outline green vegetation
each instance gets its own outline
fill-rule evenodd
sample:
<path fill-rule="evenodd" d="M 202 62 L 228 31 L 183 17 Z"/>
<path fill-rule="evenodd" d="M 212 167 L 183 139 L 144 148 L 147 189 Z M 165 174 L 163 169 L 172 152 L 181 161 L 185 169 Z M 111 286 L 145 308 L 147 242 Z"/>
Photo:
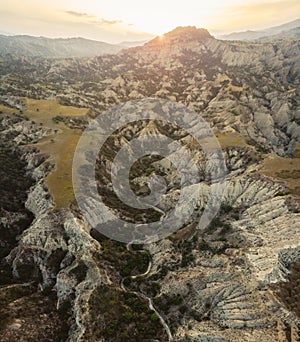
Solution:
<path fill-rule="evenodd" d="M 24 204 L 27 198 L 27 192 L 34 182 L 26 174 L 25 163 L 20 160 L 18 155 L 10 150 L 7 142 L 2 142 L 4 146 L 0 146 L 0 216 L 6 217 L 8 212 L 11 212 L 19 214 L 16 219 L 11 222 L 8 226 L 0 221 L 0 262 L 17 244 L 17 237 L 29 226 L 34 216 L 25 208 Z M 2 272 L 2 268 L 0 265 L 0 283 L 6 278 Z"/>
<path fill-rule="evenodd" d="M 215 217 L 211 222 L 207 230 L 209 231 L 207 232 L 213 232 L 218 228 L 222 227 L 223 224 L 219 217 Z"/>
<path fill-rule="evenodd" d="M 66 119 L 62 116 L 58 115 L 60 116 L 56 116 L 52 118 L 53 122 L 56 124 L 60 123 L 61 122 L 65 122 Z"/>
<path fill-rule="evenodd" d="M 14 333 L 14 339 L 28 341 L 37 341 L 48 340 L 65 341 L 67 338 L 69 328 L 69 321 L 70 314 L 69 310 L 56 310 L 56 296 L 52 293 L 48 295 L 40 292 L 36 293 L 37 289 L 32 285 L 26 285 L 16 284 L 14 285 L 0 287 L 0 336 L 5 336 L 6 334 L 5 330 L 7 326 L 16 322 L 16 320 L 22 321 L 22 325 L 23 329 L 17 329 Z M 26 327 L 32 327 L 27 330 Z M 35 329 L 31 329 L 34 325 Z"/>
<path fill-rule="evenodd" d="M 210 250 L 210 247 L 208 243 L 204 241 L 201 241 L 198 246 L 199 250 L 202 251 L 206 251 Z"/>
<path fill-rule="evenodd" d="M 286 282 L 276 283 L 278 284 L 271 285 L 271 287 L 275 292 L 279 299 L 286 305 L 289 310 L 292 310 L 300 319 L 300 294 L 299 296 L 300 290 L 300 262 L 295 262 L 291 267 L 291 271 Z"/>
<path fill-rule="evenodd" d="M 103 339 L 108 342 L 129 341 L 140 341 L 157 339 L 161 340 L 165 338 L 163 329 L 158 316 L 149 309 L 147 301 L 142 300 L 132 293 L 126 293 L 110 286 L 101 285 L 92 294 L 89 301 L 90 308 L 89 313 L 89 320 L 84 337 L 87 340 L 96 340 Z"/>
<path fill-rule="evenodd" d="M 154 299 L 154 303 L 158 311 L 164 314 L 168 319 L 168 324 L 174 328 L 180 324 L 179 322 L 182 322 L 182 319 L 186 319 L 184 317 L 191 318 L 189 317 L 194 317 L 194 312 L 190 306 L 186 301 L 186 295 L 180 294 L 179 293 L 175 294 L 168 294 L 164 293 Z"/>
<path fill-rule="evenodd" d="M 130 173 L 130 180 L 131 180 L 137 177 L 144 176 L 148 176 L 153 172 L 157 173 L 158 175 L 158 171 L 153 164 L 154 163 L 161 160 L 162 158 L 161 156 L 155 155 L 148 155 L 143 157 L 134 163 L 131 168 Z M 165 175 L 164 173 L 161 175 Z"/>
<path fill-rule="evenodd" d="M 140 274 L 146 272 L 149 262 L 149 257 L 148 253 L 144 252 L 132 252 L 127 250 L 124 244 L 107 238 L 98 232 L 97 230 L 93 229 L 91 232 L 91 236 L 95 239 L 100 242 L 103 250 L 101 254 L 101 261 L 106 261 L 113 265 L 117 272 L 123 277 Z"/>
<path fill-rule="evenodd" d="M 276 176 L 283 179 L 300 179 L 300 170 L 281 170 L 281 171 L 276 173 Z"/>
<path fill-rule="evenodd" d="M 154 321 L 158 321 L 159 320 L 159 316 L 155 313 L 154 312 L 151 316 L 151 320 Z"/>

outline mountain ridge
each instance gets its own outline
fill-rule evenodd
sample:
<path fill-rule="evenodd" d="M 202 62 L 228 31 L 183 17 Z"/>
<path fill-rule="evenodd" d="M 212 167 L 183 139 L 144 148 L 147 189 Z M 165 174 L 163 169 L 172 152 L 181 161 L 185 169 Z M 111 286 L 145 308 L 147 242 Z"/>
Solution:
<path fill-rule="evenodd" d="M 181 26 L 177 27 L 171 31 L 159 36 L 157 36 L 150 40 L 127 42 L 126 41 L 116 44 L 112 44 L 96 40 L 87 39 L 82 37 L 58 38 L 39 37 L 27 35 L 10 35 L 0 34 L 0 55 L 9 54 L 15 56 L 57 58 L 71 58 L 92 57 L 107 54 L 119 54 L 122 50 L 133 49 L 138 49 L 142 47 L 153 49 L 155 47 L 159 49 L 162 47 L 172 49 L 172 46 L 176 46 L 194 44 L 195 42 L 202 43 L 212 40 L 218 39 L 223 40 L 258 41 L 265 42 L 269 40 L 290 39 L 296 39 L 299 37 L 300 19 L 288 23 L 263 30 L 258 31 L 250 30 L 242 32 L 235 32 L 228 35 L 214 37 L 207 29 L 194 26 Z"/>
<path fill-rule="evenodd" d="M 159 45 L 164 44 L 171 44 L 178 40 L 187 42 L 193 40 L 199 40 L 199 41 L 208 39 L 209 38 L 213 38 L 207 29 L 203 28 L 198 28 L 195 26 L 179 26 L 174 29 L 160 36 L 156 37 L 152 40 L 145 44 L 147 46 L 152 46 L 157 44 Z"/>
<path fill-rule="evenodd" d="M 251 30 L 232 32 L 232 33 L 220 36 L 218 38 L 225 40 L 254 40 L 269 36 L 271 37 L 297 28 L 300 27 L 300 19 L 297 19 L 290 22 L 280 25 L 271 27 L 261 30 Z"/>
<path fill-rule="evenodd" d="M 0 55 L 9 54 L 21 56 L 32 57 L 66 58 L 69 57 L 90 57 L 105 54 L 115 54 L 125 48 L 124 46 L 112 44 L 95 40 L 92 40 L 80 37 L 62 38 L 58 38 L 36 37 L 28 35 L 16 35 L 12 36 L 0 35 Z"/>

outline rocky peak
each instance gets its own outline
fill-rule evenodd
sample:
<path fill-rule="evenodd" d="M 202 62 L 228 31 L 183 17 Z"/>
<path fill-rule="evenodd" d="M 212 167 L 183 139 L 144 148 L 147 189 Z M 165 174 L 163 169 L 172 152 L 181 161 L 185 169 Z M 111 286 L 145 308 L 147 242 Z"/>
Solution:
<path fill-rule="evenodd" d="M 188 26 L 186 27 L 178 27 L 171 31 L 161 36 L 159 36 L 144 45 L 147 46 L 158 46 L 156 45 L 163 46 L 172 45 L 190 42 L 194 41 L 197 42 L 204 42 L 208 39 L 213 38 L 207 30 L 202 28 L 197 28 L 194 26 Z"/>
<path fill-rule="evenodd" d="M 158 128 L 155 122 L 154 121 L 150 121 L 147 126 L 140 131 L 139 136 L 149 136 L 153 135 L 153 136 L 157 135 L 161 135 L 161 133 Z"/>

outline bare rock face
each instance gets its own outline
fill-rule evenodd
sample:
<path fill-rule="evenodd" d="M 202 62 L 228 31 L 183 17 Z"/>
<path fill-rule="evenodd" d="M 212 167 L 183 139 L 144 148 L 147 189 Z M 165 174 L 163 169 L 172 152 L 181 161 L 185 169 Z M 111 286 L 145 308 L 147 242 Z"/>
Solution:
<path fill-rule="evenodd" d="M 72 302 L 73 311 L 69 337 L 71 341 L 78 341 L 86 329 L 83 323 L 88 305 L 89 295 L 101 284 L 109 284 L 110 280 L 103 270 L 99 269 L 95 258 L 100 252 L 99 244 L 84 230 L 84 225 L 68 210 L 57 212 L 53 211 L 54 205 L 50 196 L 43 183 L 45 176 L 49 170 L 48 162 L 44 159 L 40 159 L 35 153 L 31 153 L 23 155 L 28 164 L 28 172 L 35 176 L 37 183 L 31 188 L 25 205 L 35 216 L 33 223 L 23 234 L 18 245 L 5 260 L 11 265 L 14 278 L 23 282 L 36 281 L 41 291 L 55 289 L 57 297 L 57 307 L 60 308 L 68 303 Z M 44 176 L 40 178 L 42 171 Z"/>
<path fill-rule="evenodd" d="M 14 116 L 13 117 L 9 116 L 5 117 L 1 117 L 1 124 L 2 128 L 1 135 L 3 138 L 9 140 L 11 144 L 12 142 L 17 145 L 23 145 L 27 143 L 32 143 L 36 142 L 42 138 L 42 137 L 50 135 L 54 133 L 51 129 L 45 128 L 40 127 L 29 121 L 25 121 L 22 117 Z"/>
<path fill-rule="evenodd" d="M 99 245 L 83 230 L 82 225 L 70 212 L 66 211 L 62 213 L 49 213 L 39 214 L 39 218 L 35 220 L 31 227 L 24 233 L 20 242 L 19 247 L 12 251 L 7 260 L 12 266 L 13 270 L 13 274 L 16 278 L 25 281 L 37 279 L 42 290 L 55 288 L 58 300 L 58 308 L 76 298 L 73 304 L 73 322 L 69 335 L 70 340 L 79 340 L 85 329 L 83 322 L 88 306 L 89 296 L 99 284 L 108 284 L 109 280 L 106 274 L 98 268 L 94 258 L 99 252 Z"/>
<path fill-rule="evenodd" d="M 43 214 L 44 214 L 54 207 L 53 201 L 51 199 L 47 190 L 46 190 L 42 179 L 32 190 L 29 194 L 28 198 L 25 204 L 27 208 L 28 209 L 37 217 L 38 217 Z"/>
<path fill-rule="evenodd" d="M 166 47 L 170 48 L 175 46 L 179 46 L 182 44 L 206 42 L 209 38 L 210 39 L 214 38 L 210 34 L 206 29 L 198 29 L 195 27 L 192 26 L 188 27 L 178 27 L 172 31 L 168 33 L 154 39 L 144 45 L 143 50 L 147 48 L 151 49 L 154 48 L 161 48 L 165 49 Z M 137 47 L 136 50 L 140 50 Z"/>
<path fill-rule="evenodd" d="M 179 27 L 173 31 L 155 39 L 140 47 L 125 50 L 114 56 L 101 56 L 84 60 L 41 60 L 34 81 L 31 80 L 31 71 L 36 62 L 28 57 L 24 63 L 4 59 L 2 64 L 3 74 L 6 74 L 11 63 L 15 63 L 18 72 L 29 82 L 35 82 L 35 88 L 30 90 L 32 97 L 41 97 L 57 96 L 66 103 L 91 108 L 98 114 L 114 105 L 133 99 L 149 97 L 163 98 L 183 103 L 203 116 L 221 131 L 242 133 L 266 151 L 273 151 L 283 156 L 292 154 L 299 137 L 299 82 L 300 70 L 299 53 L 300 45 L 299 40 L 287 40 L 264 43 L 231 42 L 218 40 L 212 37 L 206 30 L 193 27 Z M 23 93 L 22 85 L 15 81 L 13 93 Z M 9 89 L 10 85 L 5 79 L 1 80 L 3 89 Z M 40 88 L 39 84 L 43 84 L 45 79 L 52 86 Z M 26 132 L 27 127 L 20 127 L 20 131 Z M 77 87 L 78 82 L 83 82 L 82 86 Z M 41 134 L 36 132 L 36 139 Z"/>
<path fill-rule="evenodd" d="M 262 152 L 274 152 L 283 156 L 292 155 L 299 138 L 299 72 L 299 40 L 267 43 L 246 43 L 217 41 L 205 29 L 179 28 L 140 47 L 127 50 L 113 56 L 103 56 L 81 60 L 50 60 L 25 58 L 22 63 L 17 59 L 0 61 L 0 70 L 5 75 L 1 80 L 1 89 L 38 98 L 56 97 L 68 104 L 90 107 L 96 115 L 115 105 L 129 100 L 150 97 L 164 98 L 183 103 L 204 117 L 213 127 L 221 140 L 228 134 L 246 138 L 224 148 L 225 163 L 228 170 L 225 192 L 220 210 L 207 228 L 198 230 L 197 223 L 210 196 L 211 172 L 219 163 L 208 163 L 204 152 L 179 128 L 170 128 L 150 122 L 130 125 L 112 138 L 106 152 L 99 157 L 99 166 L 111 167 L 111 156 L 134 136 L 167 133 L 184 146 L 189 146 L 200 171 L 199 183 L 185 186 L 187 193 L 184 204 L 176 213 L 179 222 L 185 222 L 178 232 L 158 242 L 147 245 L 138 251 L 107 239 L 94 231 L 92 237 L 88 226 L 75 204 L 71 209 L 57 210 L 43 181 L 53 167 L 37 150 L 23 145 L 34 142 L 54 132 L 45 127 L 41 128 L 17 115 L 0 116 L 0 136 L 10 143 L 11 151 L 21 159 L 22 181 L 29 175 L 31 181 L 22 193 L 21 210 L 5 210 L 0 220 L 1 231 L 12 233 L 30 211 L 32 215 L 26 225 L 13 236 L 13 241 L 0 240 L 0 247 L 5 247 L 3 275 L 13 283 L 0 288 L 0 297 L 15 301 L 16 297 L 27 303 L 26 295 L 33 296 L 34 308 L 40 303 L 50 303 L 67 322 L 68 341 L 128 341 L 128 336 L 137 340 L 148 340 L 154 336 L 162 340 L 187 341 L 236 342 L 277 341 L 297 330 L 299 316 L 275 297 L 271 286 L 288 280 L 294 263 L 300 260 L 300 216 L 291 197 L 282 183 L 260 174 Z M 180 178 L 167 158 L 147 162 L 147 173 L 133 176 L 132 184 L 143 196 L 147 191 L 147 184 L 155 172 L 163 174 L 168 185 L 161 201 L 155 209 L 160 214 L 166 214 L 176 205 L 180 192 Z M 106 190 L 105 197 L 111 198 L 111 183 L 106 171 L 101 174 L 99 168 L 99 190 Z M 5 77 L 12 63 L 16 72 L 33 87 L 24 90 L 22 82 Z M 6 327 L 7 341 L 23 324 L 15 318 Z M 97 212 L 97 202 L 91 198 L 85 203 L 92 216 Z M 17 108 L 23 103 L 11 97 L 6 100 Z M 126 209 L 117 206 L 112 208 L 126 218 Z M 111 213 L 101 213 L 103 222 L 110 221 Z M 211 159 L 218 161 L 218 154 L 211 154 Z M 52 296 L 42 298 L 43 294 L 51 292 Z M 32 81 L 32 67 L 37 71 Z"/>
<path fill-rule="evenodd" d="M 180 242 L 179 233 L 172 238 L 149 246 L 149 251 L 152 256 L 153 265 L 151 271 L 152 277 L 158 278 L 161 285 L 160 294 L 153 300 L 164 313 L 178 341 L 219 341 L 269 341 L 278 339 L 277 322 L 283 319 L 289 330 L 298 319 L 278 303 L 268 289 L 268 284 L 286 281 L 291 265 L 299 259 L 299 214 L 293 212 L 289 196 L 284 196 L 284 187 L 276 181 L 251 173 L 251 162 L 241 174 L 230 173 L 223 199 L 223 208 L 219 214 L 219 218 L 207 230 L 194 233 L 193 238 Z M 202 186 L 200 191 L 192 191 L 200 207 L 205 205 L 208 191 Z M 176 198 L 168 194 L 168 205 L 161 208 L 173 207 Z M 231 227 L 224 225 L 225 222 L 230 222 Z M 248 163 L 242 163 L 244 169 Z M 229 151 L 230 155 L 234 155 L 233 151 Z M 193 230 L 191 225 L 189 236 Z"/>
<path fill-rule="evenodd" d="M 17 179 L 19 188 L 24 187 L 29 192 L 24 194 L 23 204 L 20 201 L 20 210 L 16 201 L 14 211 L 2 216 L 0 221 L 1 229 L 5 229 L 5 236 L 10 237 L 3 241 L 8 245 L 1 245 L 1 260 L 3 247 L 6 252 L 5 258 L 2 262 L 1 272 L 7 272 L 9 265 L 12 271 L 12 278 L 7 277 L 7 281 L 28 284 L 38 284 L 39 290 L 36 294 L 33 286 L 24 292 L 17 284 L 14 295 L 21 296 L 31 294 L 27 302 L 25 298 L 23 306 L 29 306 L 30 310 L 36 305 L 35 300 L 48 301 L 54 316 L 72 304 L 72 313 L 66 312 L 62 320 L 66 321 L 71 316 L 69 326 L 63 328 L 69 330 L 70 341 L 78 341 L 85 332 L 84 322 L 90 294 L 101 284 L 108 284 L 110 281 L 104 270 L 99 269 L 97 257 L 100 253 L 100 246 L 84 229 L 84 224 L 68 210 L 60 212 L 54 210 L 54 203 L 44 183 L 45 178 L 52 167 L 44 156 L 40 155 L 36 149 L 26 148 L 15 149 L 17 144 L 24 141 L 29 142 L 35 141 L 37 131 L 40 137 L 44 134 L 50 134 L 47 129 L 38 130 L 33 123 L 29 127 L 23 121 L 18 119 L 17 123 L 11 125 L 13 117 L 1 120 L 1 142 L 5 142 L 11 134 L 16 137 L 11 148 L 17 151 L 13 157 L 21 160 L 16 168 L 23 167 L 24 177 L 22 173 Z M 23 331 L 23 335 L 30 337 L 30 321 L 28 317 L 28 322 L 24 319 L 5 328 L 4 338 L 15 338 L 12 330 L 16 329 L 16 336 Z M 55 291 L 57 299 L 56 310 L 53 299 L 46 299 L 41 293 L 47 291 Z M 27 226 L 22 231 L 20 222 L 26 223 L 29 211 L 34 215 L 34 219 L 30 216 Z M 0 296 L 12 290 L 5 285 L 0 292 Z M 13 243 L 13 237 L 19 234 L 17 243 Z M 26 188 L 26 178 L 31 179 Z M 5 284 L 6 274 L 1 276 Z M 45 333 L 41 331 L 37 333 L 40 337 Z M 14 192 L 11 185 L 10 192 L 12 196 Z M 43 330 L 47 329 L 46 323 Z M 19 225 L 18 231 L 15 225 Z M 20 196 L 20 189 L 17 194 Z M 66 330 L 65 335 L 69 334 Z"/>

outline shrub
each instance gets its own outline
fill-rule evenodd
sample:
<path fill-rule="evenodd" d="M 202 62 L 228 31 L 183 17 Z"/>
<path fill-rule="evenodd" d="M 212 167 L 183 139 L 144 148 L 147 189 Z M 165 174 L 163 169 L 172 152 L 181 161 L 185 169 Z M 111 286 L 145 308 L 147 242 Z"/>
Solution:
<path fill-rule="evenodd" d="M 210 250 L 210 248 L 207 242 L 203 241 L 201 242 L 200 242 L 198 246 L 199 248 L 199 250 L 204 251 Z"/>
<path fill-rule="evenodd" d="M 239 213 L 234 213 L 231 215 L 233 219 L 238 220 L 239 220 L 240 216 L 239 217 Z"/>
<path fill-rule="evenodd" d="M 154 282 L 151 284 L 153 292 L 156 294 L 158 294 L 160 292 L 161 286 L 159 283 L 155 282 Z"/>
<path fill-rule="evenodd" d="M 131 312 L 127 311 L 128 312 L 123 313 L 123 315 L 122 315 L 125 320 L 129 321 L 133 318 L 133 314 Z"/>
<path fill-rule="evenodd" d="M 155 313 L 154 312 L 151 316 L 151 320 L 154 321 L 155 321 L 159 320 L 159 316 Z"/>
<path fill-rule="evenodd" d="M 225 204 L 224 203 L 221 207 L 222 212 L 227 213 L 231 212 L 233 210 L 232 206 Z"/>
<path fill-rule="evenodd" d="M 225 223 L 222 228 L 221 233 L 221 234 L 225 234 L 229 232 L 230 232 L 231 228 L 230 224 L 226 223 Z"/>

